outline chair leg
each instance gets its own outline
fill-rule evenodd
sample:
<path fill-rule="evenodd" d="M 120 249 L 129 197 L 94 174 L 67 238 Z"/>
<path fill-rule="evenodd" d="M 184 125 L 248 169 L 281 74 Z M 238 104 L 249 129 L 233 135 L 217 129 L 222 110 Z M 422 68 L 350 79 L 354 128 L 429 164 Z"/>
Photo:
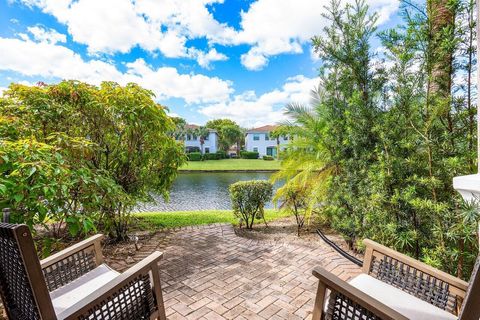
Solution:
<path fill-rule="evenodd" d="M 324 303 L 326 291 L 327 289 L 325 285 L 320 281 L 319 281 L 314 307 L 312 318 L 312 320 L 321 320 L 322 318 Z"/>
<path fill-rule="evenodd" d="M 158 265 L 155 264 L 152 268 L 152 274 L 154 287 L 154 291 L 157 303 L 158 313 L 158 318 L 156 319 L 163 320 L 167 320 L 166 315 L 163 297 L 160 278 L 159 272 Z"/>

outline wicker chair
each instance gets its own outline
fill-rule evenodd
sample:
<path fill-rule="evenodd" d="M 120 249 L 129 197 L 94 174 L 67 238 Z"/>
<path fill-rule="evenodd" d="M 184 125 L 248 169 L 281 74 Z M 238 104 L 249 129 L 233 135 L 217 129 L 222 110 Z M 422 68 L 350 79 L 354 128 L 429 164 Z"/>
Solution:
<path fill-rule="evenodd" d="M 312 320 L 324 319 L 329 320 L 375 320 L 379 319 L 386 320 L 390 319 L 403 320 L 427 320 L 431 319 L 440 320 L 447 319 L 476 320 L 480 319 L 480 274 L 479 270 L 480 258 L 478 258 L 469 283 L 388 248 L 370 240 L 365 240 L 366 250 L 363 265 L 363 273 L 348 282 L 342 280 L 320 267 L 314 268 L 313 273 L 319 280 Z"/>
<path fill-rule="evenodd" d="M 149 319 L 166 319 L 157 262 L 162 258 L 162 253 L 155 252 L 120 275 L 103 263 L 100 242 L 103 236 L 97 235 L 70 247 L 41 261 L 37 257 L 31 234 L 27 226 L 0 223 L 0 293 L 8 318 L 12 320 L 29 320 L 40 319 L 44 320 L 65 319 L 130 319 L 134 320 Z"/>

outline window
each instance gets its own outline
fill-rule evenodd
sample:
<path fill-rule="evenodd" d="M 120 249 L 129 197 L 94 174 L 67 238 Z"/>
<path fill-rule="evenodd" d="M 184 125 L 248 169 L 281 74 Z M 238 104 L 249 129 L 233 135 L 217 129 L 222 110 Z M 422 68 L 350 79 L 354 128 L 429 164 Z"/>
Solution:
<path fill-rule="evenodd" d="M 208 134 L 204 136 L 204 141 L 210 140 L 209 139 L 209 134 Z"/>
<path fill-rule="evenodd" d="M 258 134 L 254 134 L 253 137 L 254 142 L 255 141 L 259 141 L 260 139 L 260 135 Z"/>
<path fill-rule="evenodd" d="M 253 152 L 258 152 L 258 147 L 254 147 L 253 150 Z"/>
<path fill-rule="evenodd" d="M 189 134 L 187 134 L 187 139 L 185 140 L 190 141 L 191 139 L 191 135 Z"/>
<path fill-rule="evenodd" d="M 267 132 L 265 135 L 265 140 L 268 141 L 269 139 L 269 135 Z"/>
<path fill-rule="evenodd" d="M 283 140 L 287 141 L 288 140 L 288 136 L 284 135 L 283 138 Z"/>
<path fill-rule="evenodd" d="M 205 152 L 206 154 L 210 153 L 210 151 L 208 147 L 205 148 Z"/>
<path fill-rule="evenodd" d="M 192 136 L 194 141 L 198 140 L 197 139 L 197 136 L 195 135 Z"/>

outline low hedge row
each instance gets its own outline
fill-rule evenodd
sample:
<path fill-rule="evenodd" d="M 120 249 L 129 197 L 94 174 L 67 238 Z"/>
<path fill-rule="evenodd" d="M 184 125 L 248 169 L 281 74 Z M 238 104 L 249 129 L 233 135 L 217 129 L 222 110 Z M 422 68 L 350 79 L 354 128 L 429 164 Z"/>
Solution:
<path fill-rule="evenodd" d="M 212 160 L 216 160 L 225 159 L 227 154 L 223 151 L 219 151 L 215 153 L 207 153 L 203 155 L 199 152 L 195 152 L 187 153 L 187 159 L 190 161 L 195 161 Z"/>
<path fill-rule="evenodd" d="M 202 154 L 199 152 L 190 152 L 192 153 L 187 153 L 187 159 L 190 161 L 200 161 L 204 158 L 202 158 Z"/>
<path fill-rule="evenodd" d="M 241 150 L 240 156 L 244 159 L 257 159 L 259 158 L 259 154 L 258 152 L 242 151 Z"/>
<path fill-rule="evenodd" d="M 263 160 L 271 161 L 275 159 L 271 156 L 269 155 L 264 155 L 263 158 Z"/>

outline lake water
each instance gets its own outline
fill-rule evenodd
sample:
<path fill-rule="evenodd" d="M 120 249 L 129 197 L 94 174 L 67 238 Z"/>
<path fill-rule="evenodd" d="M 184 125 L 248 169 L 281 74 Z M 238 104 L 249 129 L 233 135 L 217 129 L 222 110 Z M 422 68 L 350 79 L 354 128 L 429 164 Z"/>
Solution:
<path fill-rule="evenodd" d="M 233 173 L 227 172 L 201 172 L 197 173 L 180 173 L 174 183 L 171 190 L 169 202 L 165 202 L 161 196 L 154 196 L 156 203 L 150 203 L 139 205 L 135 211 L 176 211 L 199 210 L 226 210 L 231 209 L 231 204 L 229 192 L 229 186 L 237 181 L 254 180 L 267 180 L 271 177 L 272 173 L 260 172 L 237 172 Z M 272 203 L 268 203 L 267 209 L 273 207 Z M 277 183 L 275 187 L 280 186 Z"/>

